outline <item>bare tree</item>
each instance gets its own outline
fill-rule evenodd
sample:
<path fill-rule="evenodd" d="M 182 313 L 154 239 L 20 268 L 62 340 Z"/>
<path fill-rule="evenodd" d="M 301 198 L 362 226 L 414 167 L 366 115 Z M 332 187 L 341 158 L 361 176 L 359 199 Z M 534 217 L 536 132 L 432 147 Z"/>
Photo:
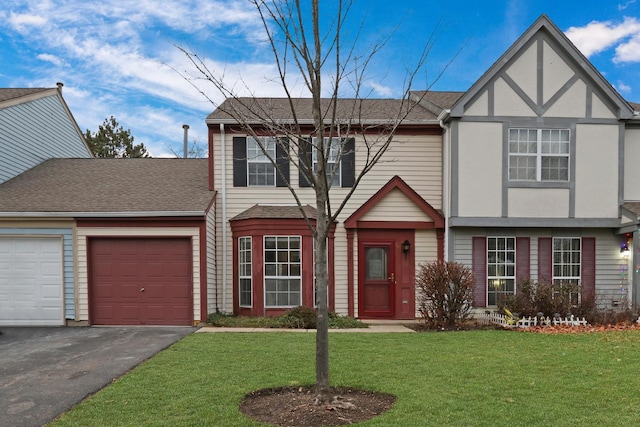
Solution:
<path fill-rule="evenodd" d="M 398 128 L 411 113 L 419 99 L 409 99 L 414 80 L 423 72 L 428 54 L 436 38 L 436 32 L 431 34 L 421 52 L 417 52 L 414 65 L 406 72 L 401 96 L 392 103 L 384 103 L 388 111 L 373 110 L 374 100 L 367 98 L 370 94 L 366 81 L 372 61 L 385 45 L 387 38 L 369 47 L 365 55 L 359 55 L 356 48 L 357 34 L 355 40 L 343 41 L 343 33 L 353 2 L 346 0 L 331 3 L 337 9 L 331 23 L 320 22 L 319 0 L 304 1 L 300 0 L 252 0 L 260 16 L 278 72 L 278 79 L 286 95 L 286 109 L 290 120 L 285 120 L 264 102 L 257 102 L 253 97 L 241 97 L 236 85 L 230 84 L 219 74 L 214 73 L 207 65 L 205 60 L 194 53 L 179 46 L 196 70 L 195 77 L 191 74 L 181 73 L 200 93 L 216 104 L 200 86 L 202 78 L 212 84 L 227 100 L 217 108 L 231 117 L 246 134 L 253 137 L 287 185 L 314 236 L 316 290 L 317 295 L 316 372 L 316 404 L 323 404 L 329 400 L 328 292 L 327 239 L 332 225 L 343 210 L 362 179 L 382 158 L 391 143 Z M 278 144 L 287 144 L 285 152 L 290 153 L 288 161 L 302 172 L 315 194 L 316 218 L 309 218 L 297 192 L 278 167 L 278 159 L 271 155 L 258 136 L 266 133 L 277 137 Z M 353 177 L 353 184 L 340 201 L 331 200 L 331 190 L 340 160 L 352 154 L 355 149 L 349 141 L 358 136 L 357 148 L 360 168 Z M 293 97 L 291 82 L 295 78 L 302 79 L 309 94 L 303 113 L 300 98 Z M 339 94 L 350 91 L 350 99 L 342 99 Z M 303 9 L 310 5 L 311 18 Z M 309 127 L 309 102 L 312 121 Z M 253 89 L 245 87 L 251 94 Z"/>
<path fill-rule="evenodd" d="M 187 153 L 187 158 L 206 158 L 208 153 L 206 145 L 199 142 L 197 138 L 193 138 L 188 144 Z M 166 147 L 171 154 L 177 158 L 184 158 L 184 153 L 176 149 L 172 146 L 166 143 Z"/>

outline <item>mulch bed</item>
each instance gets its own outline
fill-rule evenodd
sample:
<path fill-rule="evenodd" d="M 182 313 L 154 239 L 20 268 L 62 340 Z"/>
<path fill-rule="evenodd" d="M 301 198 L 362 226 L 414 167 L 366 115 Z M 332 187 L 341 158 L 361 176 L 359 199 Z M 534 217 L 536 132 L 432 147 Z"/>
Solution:
<path fill-rule="evenodd" d="M 315 390 L 313 386 L 298 386 L 257 390 L 246 395 L 240 405 L 240 411 L 247 416 L 259 421 L 278 426 L 285 426 L 318 427 L 347 425 L 367 420 L 375 417 L 390 409 L 397 398 L 393 395 L 345 387 L 335 387 L 331 388 L 332 395 L 338 396 L 336 400 L 330 404 L 318 406 L 314 403 L 315 395 Z"/>

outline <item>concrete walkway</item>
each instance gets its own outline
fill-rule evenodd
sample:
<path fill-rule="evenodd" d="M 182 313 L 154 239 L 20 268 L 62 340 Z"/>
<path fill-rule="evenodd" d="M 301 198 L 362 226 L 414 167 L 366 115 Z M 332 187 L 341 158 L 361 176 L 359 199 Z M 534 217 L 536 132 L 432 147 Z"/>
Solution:
<path fill-rule="evenodd" d="M 329 329 L 329 333 L 414 333 L 415 331 L 401 324 L 395 323 L 379 323 L 367 323 L 369 327 L 365 328 L 333 329 Z M 272 328 L 244 328 L 212 327 L 206 326 L 197 330 L 196 333 L 238 333 L 261 332 L 287 332 L 310 333 L 315 333 L 316 329 L 294 329 Z"/>

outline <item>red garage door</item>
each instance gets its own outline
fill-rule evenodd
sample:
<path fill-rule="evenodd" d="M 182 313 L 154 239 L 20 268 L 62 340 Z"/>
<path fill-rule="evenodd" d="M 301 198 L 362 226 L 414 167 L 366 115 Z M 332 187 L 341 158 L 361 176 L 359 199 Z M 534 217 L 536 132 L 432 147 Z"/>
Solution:
<path fill-rule="evenodd" d="M 89 283 L 90 315 L 91 323 L 95 325 L 191 325 L 193 320 L 192 299 L 192 259 L 190 238 L 91 238 L 89 244 Z"/>

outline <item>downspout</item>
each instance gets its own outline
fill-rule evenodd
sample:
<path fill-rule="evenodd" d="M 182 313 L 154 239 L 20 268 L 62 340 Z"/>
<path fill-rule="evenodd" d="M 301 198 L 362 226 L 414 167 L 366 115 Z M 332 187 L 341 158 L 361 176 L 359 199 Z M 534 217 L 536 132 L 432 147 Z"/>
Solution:
<path fill-rule="evenodd" d="M 222 205 L 222 222 L 221 226 L 222 230 L 222 313 L 227 313 L 226 307 L 227 291 L 227 221 L 226 178 L 226 145 L 225 128 L 223 123 L 220 124 L 221 154 L 222 163 L 221 168 L 221 183 L 222 191 L 221 189 Z"/>
<path fill-rule="evenodd" d="M 438 116 L 439 124 L 443 131 L 443 200 L 444 222 L 444 260 L 449 261 L 449 230 L 448 223 L 450 212 L 450 197 L 451 152 L 450 154 L 451 146 L 450 126 L 444 122 L 449 118 L 451 110 L 449 109 L 444 109 Z"/>

